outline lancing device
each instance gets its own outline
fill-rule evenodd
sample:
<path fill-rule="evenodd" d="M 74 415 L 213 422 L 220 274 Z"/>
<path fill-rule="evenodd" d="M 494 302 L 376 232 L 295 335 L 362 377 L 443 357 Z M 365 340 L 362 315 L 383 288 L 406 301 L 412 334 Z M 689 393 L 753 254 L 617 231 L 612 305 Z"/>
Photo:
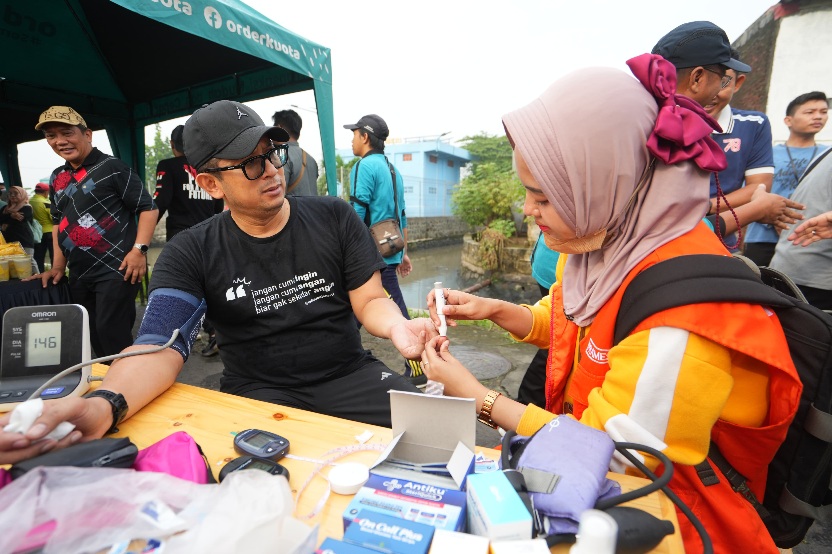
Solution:
<path fill-rule="evenodd" d="M 447 329 L 446 318 L 443 312 L 445 304 L 444 290 L 442 282 L 434 282 L 435 296 L 435 300 L 437 313 L 440 319 L 439 334 L 441 336 L 447 336 Z"/>

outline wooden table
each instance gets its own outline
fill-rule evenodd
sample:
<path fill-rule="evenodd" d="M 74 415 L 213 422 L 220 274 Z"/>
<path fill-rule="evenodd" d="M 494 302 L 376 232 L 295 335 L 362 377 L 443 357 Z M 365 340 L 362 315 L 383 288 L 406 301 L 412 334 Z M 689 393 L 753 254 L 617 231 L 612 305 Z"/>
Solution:
<path fill-rule="evenodd" d="M 392 438 L 390 429 L 360 423 L 177 383 L 162 395 L 121 425 L 117 436 L 128 436 L 141 449 L 177 431 L 186 431 L 201 446 L 216 476 L 224 464 L 238 456 L 233 447 L 234 434 L 245 429 L 256 428 L 276 433 L 290 440 L 290 454 L 316 460 L 327 458 L 334 448 L 358 445 L 356 437 L 367 431 L 373 433 L 367 444 L 385 444 Z M 343 534 L 342 514 L 352 497 L 333 494 L 321 512 L 307 523 L 320 525 L 319 543 L 326 537 L 341 538 Z M 674 506 L 663 493 L 655 493 L 627 504 L 670 521 L 678 528 Z M 290 485 L 297 502 L 297 493 L 317 466 L 314 462 L 286 458 L 279 462 L 290 471 Z M 297 503 L 296 516 L 300 517 L 311 512 L 327 489 L 327 482 L 319 475 L 310 483 Z M 667 538 L 652 552 L 671 554 L 684 552 L 681 538 L 676 534 Z M 370 465 L 378 456 L 378 450 L 351 453 L 340 461 L 354 461 Z M 645 485 L 646 480 L 619 474 L 609 474 L 621 483 L 625 491 Z M 500 454 L 493 449 L 476 447 L 487 457 L 497 460 Z M 93 368 L 93 374 L 104 375 L 107 367 L 98 365 Z M 555 547 L 552 552 L 568 552 L 568 547 Z"/>

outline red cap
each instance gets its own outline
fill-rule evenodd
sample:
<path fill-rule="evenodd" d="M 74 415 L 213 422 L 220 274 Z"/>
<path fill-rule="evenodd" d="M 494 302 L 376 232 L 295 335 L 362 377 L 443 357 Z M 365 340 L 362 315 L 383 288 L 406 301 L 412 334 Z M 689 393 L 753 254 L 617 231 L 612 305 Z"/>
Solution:
<path fill-rule="evenodd" d="M 48 192 L 49 190 L 49 186 L 48 184 L 39 182 L 35 186 L 35 191 L 38 192 Z"/>

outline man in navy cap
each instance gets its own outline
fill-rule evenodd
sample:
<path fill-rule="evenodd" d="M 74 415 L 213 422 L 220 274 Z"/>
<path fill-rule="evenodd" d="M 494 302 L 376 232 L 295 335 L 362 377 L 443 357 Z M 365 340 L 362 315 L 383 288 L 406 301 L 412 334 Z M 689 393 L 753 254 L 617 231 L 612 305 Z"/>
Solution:
<path fill-rule="evenodd" d="M 732 47 L 724 30 L 709 21 L 695 21 L 680 25 L 661 38 L 651 52 L 660 55 L 672 63 L 677 69 L 677 94 L 685 95 L 703 106 L 710 115 L 718 120 L 723 129 L 713 135 L 725 152 L 729 167 L 718 175 L 723 194 L 717 215 L 717 191 L 715 174 L 711 178 L 711 201 L 708 211 L 715 225 L 731 234 L 737 228 L 736 220 L 741 227 L 753 221 L 775 222 L 779 219 L 787 220 L 798 214 L 792 210 L 797 205 L 769 194 L 766 201 L 751 203 L 752 197 L 760 184 L 765 186 L 766 191 L 770 191 L 773 166 L 771 155 L 771 133 L 769 123 L 765 115 L 758 112 L 740 112 L 734 117 L 728 103 L 733 95 L 740 87 L 751 67 L 739 60 L 738 53 Z M 740 246 L 735 237 L 725 244 L 735 250 Z M 727 195 L 734 214 L 721 214 L 729 210 L 723 195 Z"/>
<path fill-rule="evenodd" d="M 703 106 L 707 105 L 721 89 L 725 88 L 733 79 L 725 73 L 728 69 L 747 74 L 751 70 L 750 66 L 731 57 L 731 46 L 725 31 L 709 21 L 695 21 L 680 25 L 661 38 L 653 48 L 652 53 L 660 55 L 673 64 L 677 70 L 677 93 L 687 96 Z"/>

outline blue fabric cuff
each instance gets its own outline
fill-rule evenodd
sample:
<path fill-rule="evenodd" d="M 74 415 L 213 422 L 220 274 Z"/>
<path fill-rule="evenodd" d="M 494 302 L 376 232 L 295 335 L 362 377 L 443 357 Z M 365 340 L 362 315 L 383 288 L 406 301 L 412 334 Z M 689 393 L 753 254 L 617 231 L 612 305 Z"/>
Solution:
<path fill-rule="evenodd" d="M 166 288 L 159 288 L 150 293 L 146 310 L 134 345 L 163 345 L 169 340 L 175 330 L 179 329 L 180 334 L 171 346 L 175 350 L 187 361 L 205 315 L 207 307 L 204 299 L 199 299 L 192 295 L 176 289 Z"/>

